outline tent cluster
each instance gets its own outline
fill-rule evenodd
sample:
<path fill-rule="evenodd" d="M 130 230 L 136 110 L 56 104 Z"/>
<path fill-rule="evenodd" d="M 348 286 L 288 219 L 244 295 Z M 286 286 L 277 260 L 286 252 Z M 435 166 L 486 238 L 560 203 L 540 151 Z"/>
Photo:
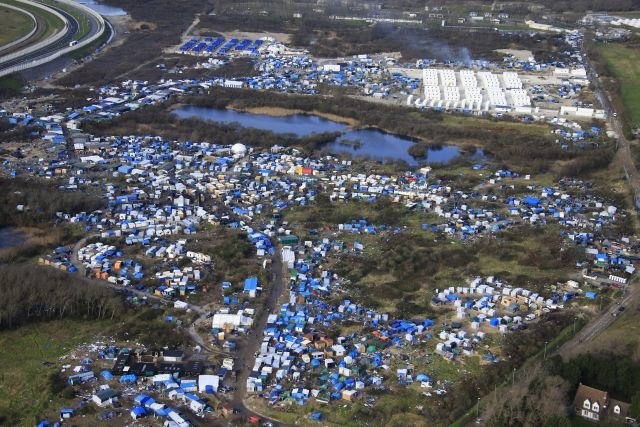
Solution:
<path fill-rule="evenodd" d="M 272 405 L 282 401 L 291 401 L 302 404 L 312 398 L 322 403 L 335 400 L 352 401 L 362 395 L 366 390 L 383 386 L 383 371 L 389 368 L 386 361 L 390 356 L 390 349 L 410 346 L 420 341 L 433 339 L 429 331 L 435 324 L 430 318 L 419 322 L 390 319 L 388 315 L 365 307 L 350 299 L 342 299 L 339 304 L 332 303 L 344 290 L 344 279 L 334 273 L 321 269 L 320 265 L 334 251 L 343 249 L 341 244 L 325 239 L 316 242 L 311 241 L 291 247 L 283 247 L 281 255 L 289 263 L 289 301 L 268 316 L 267 325 L 261 345 L 247 382 L 249 392 L 263 393 Z M 363 325 L 363 330 L 346 336 L 334 336 L 328 333 L 331 328 L 345 322 L 356 322 Z"/>

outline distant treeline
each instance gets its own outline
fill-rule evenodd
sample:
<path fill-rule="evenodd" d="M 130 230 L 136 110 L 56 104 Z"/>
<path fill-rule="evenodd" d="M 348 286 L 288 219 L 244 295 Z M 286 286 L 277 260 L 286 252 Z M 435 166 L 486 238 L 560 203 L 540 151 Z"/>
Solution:
<path fill-rule="evenodd" d="M 558 1 L 550 0 L 536 0 L 526 3 L 514 2 L 510 0 L 500 0 L 496 2 L 496 9 L 502 11 L 522 10 L 524 12 L 528 11 L 531 5 L 541 5 L 555 11 L 565 12 L 570 11 L 576 11 L 583 12 L 588 10 L 599 11 L 616 11 L 633 10 L 637 7 L 637 3 L 632 0 L 562 0 Z M 449 0 L 431 0 L 427 2 L 423 0 L 392 0 L 383 2 L 385 7 L 398 8 L 413 8 L 422 7 L 426 3 L 430 6 L 452 6 L 452 8 L 459 8 L 466 3 L 471 6 L 477 3 L 471 1 Z"/>
<path fill-rule="evenodd" d="M 303 25 L 293 34 L 292 41 L 295 45 L 308 48 L 311 54 L 322 57 L 341 57 L 365 53 L 400 52 L 404 60 L 427 58 L 433 58 L 443 61 L 456 61 L 467 62 L 473 59 L 500 60 L 505 56 L 495 49 L 514 48 L 531 50 L 535 58 L 540 61 L 558 59 L 558 53 L 569 48 L 561 37 L 556 35 L 496 32 L 489 29 L 485 31 L 455 31 L 444 28 L 432 28 L 428 29 L 386 24 L 360 26 L 346 25 L 342 22 L 315 16 L 305 20 Z"/>
<path fill-rule="evenodd" d="M 20 178 L 14 179 L 0 178 L 0 226 L 20 226 L 40 224 L 54 220 L 57 212 L 73 213 L 90 212 L 105 206 L 105 202 L 100 197 L 86 192 L 64 192 L 57 189 L 54 182 L 35 179 L 26 179 Z M 17 211 L 17 205 L 24 205 L 24 212 Z"/>
<path fill-rule="evenodd" d="M 504 56 L 494 50 L 502 48 L 527 49 L 532 51 L 538 60 L 557 59 L 557 53 L 568 48 L 561 36 L 550 34 L 538 34 L 497 32 L 488 27 L 485 31 L 477 31 L 471 34 L 467 31 L 460 31 L 443 28 L 430 28 L 382 23 L 371 25 L 363 21 L 349 21 L 330 19 L 330 14 L 363 14 L 362 10 L 354 13 L 345 8 L 341 8 L 335 4 L 325 4 L 325 14 L 303 13 L 302 19 L 292 19 L 291 7 L 284 1 L 276 1 L 266 6 L 247 3 L 237 6 L 229 3 L 221 4 L 215 15 L 201 16 L 200 27 L 220 31 L 230 31 L 238 29 L 248 31 L 283 32 L 292 34 L 291 42 L 294 46 L 307 48 L 312 55 L 323 57 L 341 57 L 359 54 L 387 52 L 401 52 L 403 59 L 434 58 L 442 60 L 457 60 L 466 61 L 472 59 L 500 60 Z M 261 14 L 248 9 L 252 7 L 268 9 L 269 14 Z M 385 7 L 395 7 L 414 8 L 406 4 L 395 5 L 385 5 Z"/>
<path fill-rule="evenodd" d="M 121 313 L 124 307 L 120 298 L 115 295 L 113 291 L 105 287 L 88 285 L 76 276 L 45 267 L 23 264 L 0 266 L 0 292 L 2 299 L 0 306 L 0 329 L 13 328 L 30 321 L 70 317 L 74 318 L 99 319 L 112 318 Z"/>

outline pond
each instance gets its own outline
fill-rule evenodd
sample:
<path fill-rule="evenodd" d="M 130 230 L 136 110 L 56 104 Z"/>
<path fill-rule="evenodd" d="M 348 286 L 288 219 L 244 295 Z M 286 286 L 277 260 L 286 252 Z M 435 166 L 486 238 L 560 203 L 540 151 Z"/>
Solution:
<path fill-rule="evenodd" d="M 244 127 L 254 128 L 284 134 L 289 133 L 301 137 L 308 136 L 314 133 L 333 132 L 342 132 L 349 129 L 348 125 L 340 123 L 312 115 L 296 114 L 285 116 L 273 116 L 262 114 L 256 114 L 223 109 L 189 106 L 184 106 L 173 111 L 180 118 L 198 118 L 211 121 L 230 124 L 231 123 L 237 123 Z"/>
<path fill-rule="evenodd" d="M 7 249 L 20 246 L 26 241 L 26 235 L 20 231 L 14 228 L 8 227 L 0 228 L 0 250 Z"/>
<path fill-rule="evenodd" d="M 274 116 L 235 111 L 224 109 L 190 106 L 184 106 L 173 110 L 174 114 L 181 119 L 194 118 L 229 124 L 236 123 L 244 127 L 254 128 L 284 134 L 288 133 L 301 137 L 324 132 L 341 132 L 341 136 L 326 146 L 332 154 L 349 154 L 353 156 L 360 156 L 380 161 L 394 161 L 401 160 L 412 166 L 423 164 L 441 163 L 446 164 L 462 154 L 457 146 L 446 146 L 430 148 L 425 158 L 415 158 L 407 151 L 416 142 L 409 138 L 391 134 L 373 128 L 354 129 L 345 124 L 312 115 L 296 114 L 285 116 Z"/>
<path fill-rule="evenodd" d="M 380 161 L 393 160 L 400 160 L 405 161 L 408 165 L 413 166 L 424 163 L 428 164 L 435 163 L 448 163 L 460 154 L 460 150 L 454 146 L 445 146 L 433 148 L 429 148 L 428 152 L 425 158 L 416 158 L 411 155 L 408 150 L 415 142 L 410 139 L 387 133 L 374 129 L 357 129 L 346 132 L 334 142 L 328 145 L 329 150 L 335 154 L 342 153 L 349 154 L 353 157 L 360 156 Z"/>
<path fill-rule="evenodd" d="M 107 5 L 99 3 L 94 0 L 73 0 L 76 2 L 84 5 L 104 16 L 123 16 L 127 14 L 127 12 L 120 8 Z"/>

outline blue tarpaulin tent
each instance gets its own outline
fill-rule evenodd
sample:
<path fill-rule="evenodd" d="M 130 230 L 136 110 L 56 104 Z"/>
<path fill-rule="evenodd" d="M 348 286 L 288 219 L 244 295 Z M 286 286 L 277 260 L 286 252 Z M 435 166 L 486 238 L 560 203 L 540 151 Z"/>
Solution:
<path fill-rule="evenodd" d="M 145 409 L 141 406 L 134 406 L 131 412 L 132 417 L 137 419 L 146 415 L 146 413 Z"/>
<path fill-rule="evenodd" d="M 245 280 L 244 287 L 244 291 L 247 292 L 254 291 L 257 289 L 258 281 L 257 277 L 250 277 Z"/>

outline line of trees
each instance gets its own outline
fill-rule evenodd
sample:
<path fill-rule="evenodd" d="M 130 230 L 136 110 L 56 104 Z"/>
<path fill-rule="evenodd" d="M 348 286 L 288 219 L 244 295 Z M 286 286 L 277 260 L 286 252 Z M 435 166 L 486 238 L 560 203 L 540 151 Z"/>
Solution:
<path fill-rule="evenodd" d="M 635 361 L 628 356 L 613 355 L 605 353 L 599 354 L 583 353 L 564 363 L 557 357 L 548 363 L 550 374 L 559 375 L 568 381 L 571 386 L 570 392 L 574 393 L 580 383 L 607 391 L 615 398 L 631 403 L 635 395 L 640 395 L 640 362 Z M 640 411 L 636 415 L 640 416 Z"/>
<path fill-rule="evenodd" d="M 266 5 L 246 2 L 238 6 L 228 3 L 220 4 L 216 14 L 201 17 L 200 28 L 224 31 L 240 30 L 274 32 L 286 32 L 291 34 L 291 43 L 295 46 L 307 48 L 313 56 L 326 57 L 340 57 L 359 54 L 397 51 L 401 53 L 404 59 L 435 58 L 442 60 L 481 58 L 488 60 L 500 60 L 503 56 L 494 49 L 507 48 L 530 49 L 539 60 L 558 59 L 557 54 L 568 48 L 561 36 L 553 35 L 497 32 L 488 27 L 486 31 L 474 32 L 471 38 L 468 32 L 437 28 L 410 27 L 383 23 L 370 25 L 362 21 L 346 21 L 331 19 L 330 14 L 351 14 L 348 8 L 338 7 L 334 4 L 325 4 L 325 14 L 304 12 L 301 19 L 292 19 L 290 7 L 286 2 L 280 1 L 267 5 L 268 14 L 257 13 L 264 9 Z M 400 4 L 396 6 L 405 8 L 410 6 Z"/>
<path fill-rule="evenodd" d="M 565 12 L 569 11 L 576 12 L 599 11 L 632 11 L 637 10 L 638 3 L 633 0 L 551 0 L 537 0 L 534 2 L 556 12 Z"/>
<path fill-rule="evenodd" d="M 30 321 L 60 318 L 84 318 L 88 320 L 115 318 L 124 310 L 123 301 L 108 288 L 88 285 L 79 278 L 69 274 L 49 268 L 24 264 L 0 266 L 0 293 L 2 300 L 0 307 L 0 329 L 13 328 Z"/>

